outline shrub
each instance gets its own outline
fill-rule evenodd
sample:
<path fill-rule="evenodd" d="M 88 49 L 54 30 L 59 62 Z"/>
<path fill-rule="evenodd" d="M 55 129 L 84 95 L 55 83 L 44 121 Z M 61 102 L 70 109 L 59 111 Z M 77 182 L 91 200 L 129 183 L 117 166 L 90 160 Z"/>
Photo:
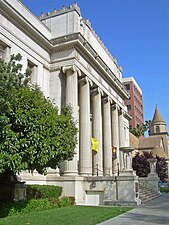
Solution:
<path fill-rule="evenodd" d="M 169 193 L 169 188 L 165 187 L 161 187 L 160 189 L 160 193 L 161 192 Z"/>
<path fill-rule="evenodd" d="M 12 215 L 16 215 L 24 213 L 28 213 L 32 211 L 41 211 L 54 208 L 54 206 L 50 200 L 48 199 L 31 199 L 33 200 L 23 201 L 13 202 L 5 203 L 1 203 L 0 206 L 0 217 L 3 217 Z"/>
<path fill-rule="evenodd" d="M 27 188 L 27 199 L 31 199 L 48 198 L 56 198 L 56 199 L 60 197 L 62 193 L 62 190 L 63 188 L 59 186 L 45 185 L 28 185 Z"/>
<path fill-rule="evenodd" d="M 67 197 L 63 196 L 65 197 L 60 198 L 58 203 L 58 207 L 66 207 L 72 205 L 74 205 L 75 199 L 74 197 Z"/>
<path fill-rule="evenodd" d="M 62 192 L 62 187 L 55 186 L 41 185 L 28 185 L 27 191 L 29 199 L 25 201 L 11 202 L 6 202 L 8 203 L 2 202 L 0 204 L 0 218 L 12 215 L 16 215 L 20 214 L 27 213 L 34 211 L 41 211 L 54 208 L 55 207 L 64 207 L 68 206 L 73 205 L 75 201 L 75 197 L 63 197 L 59 198 Z"/>

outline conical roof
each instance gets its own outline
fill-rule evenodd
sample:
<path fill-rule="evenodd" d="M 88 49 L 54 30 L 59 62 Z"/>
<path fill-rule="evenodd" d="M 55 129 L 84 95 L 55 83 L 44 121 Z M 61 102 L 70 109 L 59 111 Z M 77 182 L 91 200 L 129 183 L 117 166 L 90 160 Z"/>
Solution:
<path fill-rule="evenodd" d="M 158 109 L 158 108 L 157 104 L 156 107 L 155 112 L 153 118 L 152 123 L 159 123 L 159 122 L 163 124 L 165 124 L 164 120 L 162 118 L 160 113 Z"/>

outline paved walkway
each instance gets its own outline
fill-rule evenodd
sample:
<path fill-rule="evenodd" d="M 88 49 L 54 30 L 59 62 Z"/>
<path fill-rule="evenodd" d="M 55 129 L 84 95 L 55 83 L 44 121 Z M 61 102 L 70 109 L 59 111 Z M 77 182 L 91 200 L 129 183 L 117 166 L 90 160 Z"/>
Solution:
<path fill-rule="evenodd" d="M 157 198 L 142 205 L 136 207 L 132 210 L 119 216 L 106 221 L 99 224 L 100 225 L 144 225 L 167 224 L 169 225 L 169 194 L 163 193 L 161 197 Z"/>

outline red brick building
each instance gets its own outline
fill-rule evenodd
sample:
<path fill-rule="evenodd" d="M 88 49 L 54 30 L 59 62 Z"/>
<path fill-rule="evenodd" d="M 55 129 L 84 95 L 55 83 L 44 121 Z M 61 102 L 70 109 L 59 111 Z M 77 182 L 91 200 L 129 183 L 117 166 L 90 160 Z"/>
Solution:
<path fill-rule="evenodd" d="M 129 93 L 130 94 L 130 98 L 127 100 L 125 100 L 125 104 L 126 104 L 129 115 L 133 118 L 130 121 L 130 127 L 136 127 L 137 124 L 142 124 L 144 123 L 143 106 L 142 95 L 142 91 L 141 89 L 133 77 L 127 77 L 129 78 L 124 78 L 122 79 L 123 83 L 124 86 Z"/>

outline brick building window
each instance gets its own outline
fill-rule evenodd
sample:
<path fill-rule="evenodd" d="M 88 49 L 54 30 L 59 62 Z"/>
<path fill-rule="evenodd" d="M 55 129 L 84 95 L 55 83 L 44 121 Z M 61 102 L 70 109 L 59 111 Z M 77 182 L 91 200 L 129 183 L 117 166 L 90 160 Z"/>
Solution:
<path fill-rule="evenodd" d="M 130 90 L 130 84 L 126 84 L 124 85 L 126 89 L 126 90 Z"/>
<path fill-rule="evenodd" d="M 131 105 L 127 105 L 127 109 L 130 110 L 131 110 Z"/>

